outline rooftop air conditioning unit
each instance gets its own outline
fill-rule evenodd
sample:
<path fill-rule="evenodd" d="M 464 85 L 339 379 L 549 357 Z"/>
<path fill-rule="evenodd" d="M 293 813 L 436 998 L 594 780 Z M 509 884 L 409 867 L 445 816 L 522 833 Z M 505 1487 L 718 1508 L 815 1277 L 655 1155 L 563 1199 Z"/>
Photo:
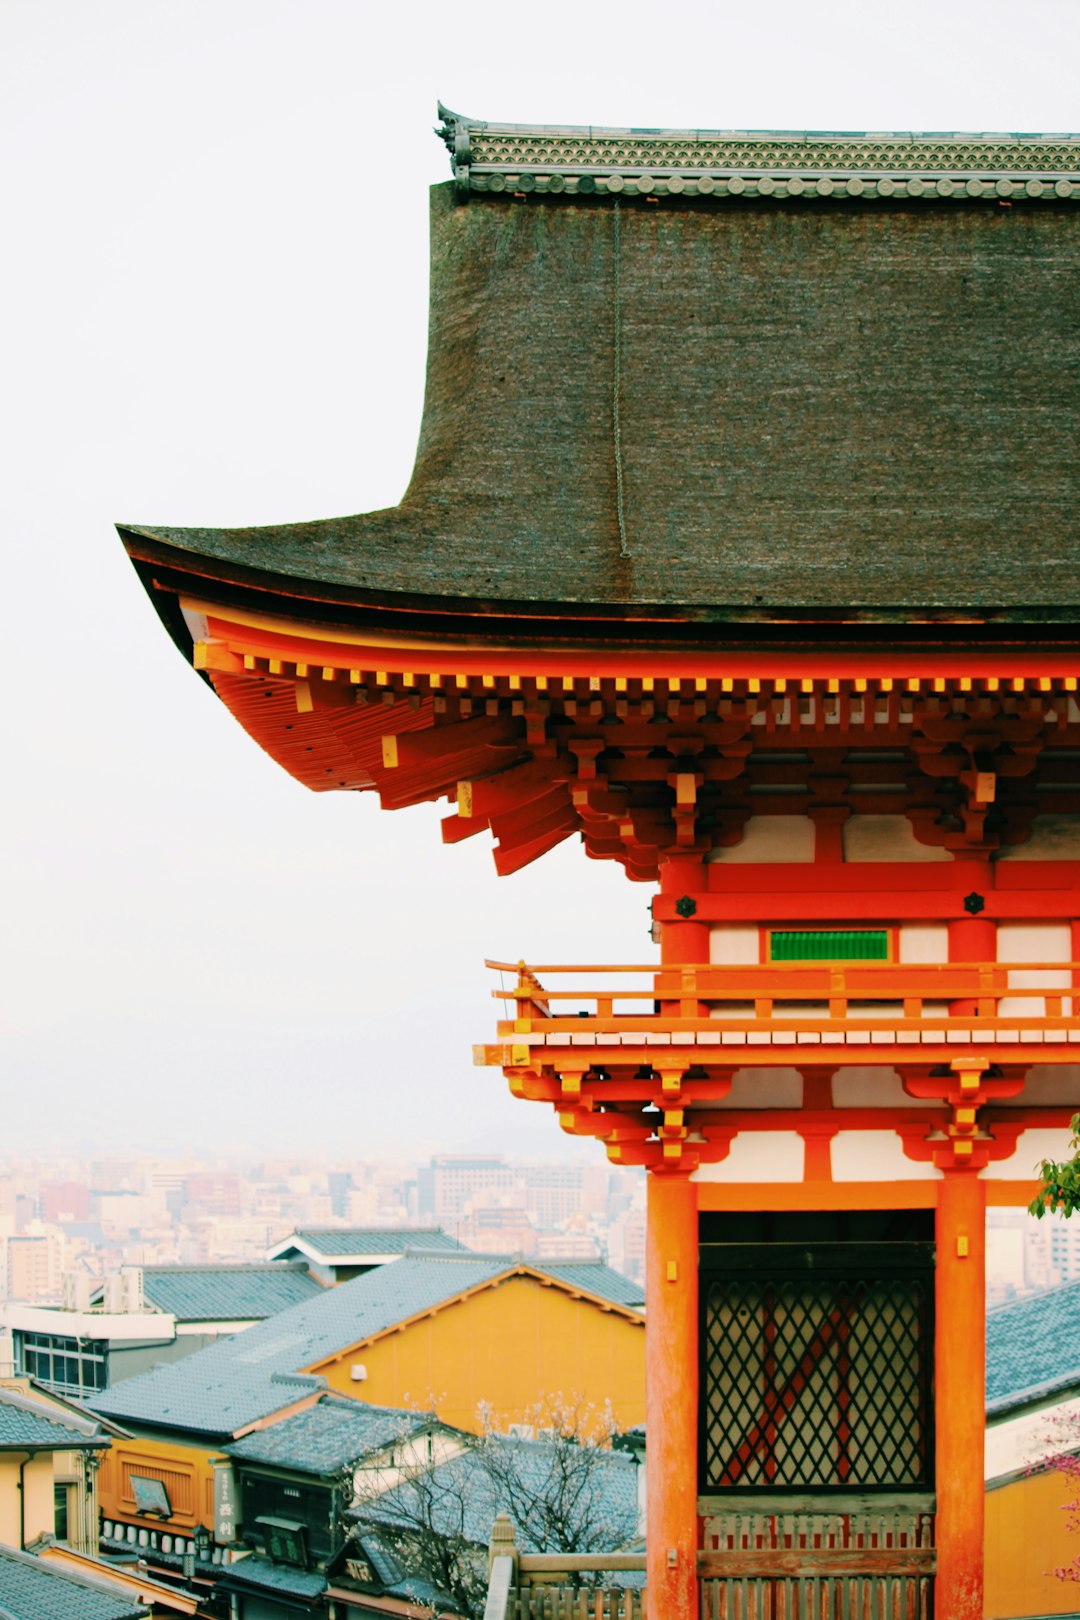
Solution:
<path fill-rule="evenodd" d="M 90 1307 L 90 1278 L 86 1273 L 76 1270 L 64 1270 L 61 1279 L 61 1301 L 63 1309 L 74 1312 L 86 1312 Z"/>
<path fill-rule="evenodd" d="M 104 1312 L 111 1314 L 122 1314 L 125 1309 L 126 1284 L 123 1276 L 118 1274 L 108 1274 L 104 1280 L 102 1303 Z"/>

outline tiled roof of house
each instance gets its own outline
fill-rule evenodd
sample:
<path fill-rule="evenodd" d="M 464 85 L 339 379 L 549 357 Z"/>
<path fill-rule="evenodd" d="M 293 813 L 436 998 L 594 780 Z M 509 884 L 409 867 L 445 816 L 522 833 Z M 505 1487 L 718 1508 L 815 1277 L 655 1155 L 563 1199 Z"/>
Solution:
<path fill-rule="evenodd" d="M 1071 1385 L 1080 1386 L 1080 1282 L 1073 1282 L 997 1307 L 987 1314 L 987 1409 L 990 1415 Z"/>
<path fill-rule="evenodd" d="M 596 1467 L 580 1471 L 572 1506 L 560 1483 L 560 1446 L 546 1441 L 505 1438 L 494 1442 L 507 1450 L 515 1486 L 515 1501 L 508 1502 L 479 1450 L 468 1449 L 446 1460 L 417 1481 L 410 1479 L 351 1511 L 351 1517 L 367 1522 L 408 1526 L 420 1518 L 442 1534 L 458 1536 L 482 1546 L 488 1542 L 497 1513 L 508 1510 L 514 1520 L 518 1548 L 529 1553 L 560 1550 L 546 1545 L 542 1511 L 532 1515 L 530 1505 L 561 1499 L 567 1502 L 570 1519 L 590 1529 L 589 1539 L 592 1551 L 614 1551 L 626 1546 L 636 1536 L 638 1505 L 637 1464 L 622 1451 L 598 1451 L 591 1455 Z"/>
<path fill-rule="evenodd" d="M 390 1445 L 429 1421 L 424 1415 L 404 1409 L 371 1405 L 345 1397 L 328 1395 L 304 1411 L 242 1438 L 223 1448 L 237 1460 L 269 1464 L 319 1476 L 335 1473 L 370 1453 Z"/>
<path fill-rule="evenodd" d="M 349 1346 L 496 1276 L 506 1269 L 506 1262 L 479 1257 L 409 1258 L 373 1271 L 285 1311 L 239 1335 L 224 1339 L 182 1360 L 127 1379 L 93 1397 L 93 1410 L 137 1423 L 225 1436 L 300 1399 L 305 1387 L 317 1390 L 320 1381 L 290 1376 Z"/>
<path fill-rule="evenodd" d="M 267 1592 L 304 1599 L 316 1599 L 326 1590 L 327 1582 L 323 1574 L 274 1563 L 270 1558 L 257 1554 L 253 1554 L 236 1561 L 223 1571 L 218 1582 L 225 1589 L 248 1587 L 256 1591 Z"/>
<path fill-rule="evenodd" d="M 66 1416 L 47 1402 L 0 1386 L 0 1450 L 48 1450 L 105 1449 L 110 1442 L 95 1423 Z"/>
<path fill-rule="evenodd" d="M 156 1427 L 189 1430 L 224 1437 L 297 1401 L 304 1391 L 321 1387 L 317 1379 L 295 1377 L 299 1369 L 313 1367 L 349 1347 L 520 1267 L 519 1260 L 460 1252 L 436 1256 L 413 1254 L 343 1284 L 184 1359 L 125 1380 L 92 1398 L 93 1410 L 122 1421 Z M 588 1291 L 601 1295 L 608 1269 L 600 1266 Z M 554 1270 L 525 1263 L 528 1270 L 555 1277 Z"/>
<path fill-rule="evenodd" d="M 640 1309 L 644 1304 L 644 1286 L 632 1280 L 600 1260 L 576 1260 L 563 1262 L 556 1259 L 540 1262 L 540 1269 L 564 1283 L 568 1287 L 590 1293 L 631 1309 Z"/>
<path fill-rule="evenodd" d="M 354 1256 L 385 1256 L 401 1254 L 407 1249 L 427 1251 L 463 1251 L 464 1245 L 441 1228 L 298 1228 L 289 1238 L 274 1246 L 274 1252 L 283 1252 L 287 1246 L 306 1248 L 329 1260 L 343 1261 Z"/>
<path fill-rule="evenodd" d="M 324 1291 L 300 1263 L 270 1262 L 261 1264 L 144 1267 L 143 1274 L 144 1297 L 157 1308 L 183 1322 L 262 1320 Z"/>
<path fill-rule="evenodd" d="M 0 1545 L 0 1612 L 14 1620 L 143 1620 L 151 1614 L 150 1610 L 83 1578 L 64 1572 L 34 1556 Z"/>

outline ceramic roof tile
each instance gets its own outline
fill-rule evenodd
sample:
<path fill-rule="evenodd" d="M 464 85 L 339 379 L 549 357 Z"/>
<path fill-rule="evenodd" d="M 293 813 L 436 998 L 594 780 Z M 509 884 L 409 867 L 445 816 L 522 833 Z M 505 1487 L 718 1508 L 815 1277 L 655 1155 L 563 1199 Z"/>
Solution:
<path fill-rule="evenodd" d="M 93 1397 L 93 1410 L 131 1422 L 222 1435 L 229 1434 L 296 1401 L 306 1388 L 320 1388 L 316 1380 L 291 1378 L 299 1370 L 505 1271 L 506 1261 L 464 1256 L 433 1259 L 410 1257 L 375 1270 L 318 1296 L 181 1360 L 125 1380 Z"/>
<path fill-rule="evenodd" d="M 569 1287 L 591 1293 L 628 1308 L 639 1309 L 644 1305 L 644 1287 L 601 1261 L 571 1261 L 545 1260 L 539 1264 L 539 1269 L 563 1282 Z"/>
<path fill-rule="evenodd" d="M 1080 1280 L 997 1307 L 987 1314 L 987 1411 L 1003 1411 L 1037 1395 L 1074 1384 L 1080 1387 Z"/>
<path fill-rule="evenodd" d="M 322 1287 L 302 1266 L 279 1262 L 260 1265 L 178 1266 L 143 1268 L 143 1286 L 146 1299 L 162 1311 L 175 1316 L 180 1322 L 261 1320 L 323 1292 Z"/>
<path fill-rule="evenodd" d="M 459 1535 L 474 1543 L 487 1544 L 496 1515 L 507 1506 L 480 1453 L 469 1448 L 435 1467 L 420 1487 L 424 1497 L 421 1513 L 428 1514 L 439 1533 Z M 622 1451 L 597 1452 L 595 1470 L 582 1474 L 575 1508 L 594 1529 L 593 1551 L 613 1551 L 626 1545 L 637 1534 L 638 1482 L 636 1463 Z M 560 1476 L 557 1448 L 544 1441 L 506 1438 L 496 1442 L 512 1455 L 513 1474 L 520 1488 L 520 1503 L 549 1496 Z M 417 1511 L 417 1486 L 407 1481 L 353 1511 L 351 1516 L 368 1522 L 409 1525 Z M 531 1525 L 522 1506 L 514 1516 L 518 1548 L 530 1553 L 556 1550 L 543 1545 L 540 1521 Z"/>
<path fill-rule="evenodd" d="M 426 1419 L 415 1411 L 371 1405 L 344 1397 L 326 1396 L 309 1409 L 242 1438 L 224 1449 L 237 1460 L 270 1464 L 320 1476 L 336 1473 L 371 1452 L 380 1450 L 425 1424 Z"/>
<path fill-rule="evenodd" d="M 508 1257 L 479 1255 L 464 1251 L 435 1256 L 412 1253 L 283 1312 L 236 1335 L 225 1338 L 182 1360 L 127 1379 L 93 1397 L 92 1410 L 124 1422 L 226 1436 L 295 1402 L 305 1391 L 320 1388 L 318 1380 L 294 1376 L 300 1368 L 311 1367 L 349 1347 L 511 1270 L 521 1262 Z M 599 1267 L 589 1291 L 600 1293 L 608 1286 L 607 1267 Z M 587 1263 L 574 1262 L 571 1270 L 593 1274 Z M 529 1268 L 547 1273 L 543 1265 Z M 571 1286 L 587 1287 L 580 1279 Z"/>
<path fill-rule="evenodd" d="M 14 1620 L 144 1620 L 152 1611 L 122 1596 L 112 1594 L 101 1586 L 59 1569 L 33 1556 L 0 1545 L 0 1611 Z"/>
<path fill-rule="evenodd" d="M 427 1251 L 462 1251 L 466 1246 L 439 1228 L 298 1228 L 292 1236 L 328 1259 L 354 1255 L 387 1255 L 403 1253 L 407 1249 Z"/>
<path fill-rule="evenodd" d="M 50 1409 L 48 1402 L 23 1395 L 16 1391 L 0 1387 L 0 1450 L 15 1449 L 94 1449 L 107 1447 L 108 1439 L 90 1422 L 66 1421 L 63 1413 L 57 1408 Z"/>
<path fill-rule="evenodd" d="M 327 1587 L 327 1580 L 322 1574 L 301 1570 L 288 1565 L 276 1564 L 270 1559 L 258 1554 L 251 1554 L 228 1566 L 219 1578 L 219 1584 L 225 1588 L 248 1587 L 252 1589 L 310 1600 L 320 1597 Z"/>

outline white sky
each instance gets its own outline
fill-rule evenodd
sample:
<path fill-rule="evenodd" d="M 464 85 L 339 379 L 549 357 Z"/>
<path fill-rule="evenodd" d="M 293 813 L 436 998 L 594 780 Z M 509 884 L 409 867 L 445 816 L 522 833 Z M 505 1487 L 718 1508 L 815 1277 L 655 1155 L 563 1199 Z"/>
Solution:
<path fill-rule="evenodd" d="M 1079 0 L 863 3 L 522 6 L 380 5 L 344 0 L 0 0 L 0 127 L 4 247 L 0 263 L 0 542 L 3 546 L 4 812 L 2 1155 L 86 1144 L 182 1154 L 232 1149 L 365 1156 L 484 1148 L 552 1155 L 574 1150 L 545 1109 L 510 1102 L 499 1073 L 472 1069 L 469 1048 L 493 1029 L 484 954 L 538 960 L 642 960 L 650 892 L 568 843 L 519 876 L 497 881 L 485 841 L 441 848 L 435 810 L 383 814 L 367 795 L 311 796 L 262 755 L 177 655 L 158 623 L 111 528 L 114 521 L 225 526 L 329 516 L 396 503 L 408 480 L 421 410 L 426 327 L 426 187 L 449 176 L 445 150 L 432 134 L 437 99 L 475 116 L 504 120 L 713 127 L 1052 131 L 1078 128 Z"/>

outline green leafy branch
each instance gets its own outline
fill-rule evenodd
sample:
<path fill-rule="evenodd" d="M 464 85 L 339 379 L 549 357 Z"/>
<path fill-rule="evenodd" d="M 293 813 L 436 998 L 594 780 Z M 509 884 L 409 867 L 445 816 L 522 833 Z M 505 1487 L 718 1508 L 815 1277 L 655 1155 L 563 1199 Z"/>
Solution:
<path fill-rule="evenodd" d="M 1073 1156 L 1061 1162 L 1044 1158 L 1039 1167 L 1041 1185 L 1039 1193 L 1029 1206 L 1029 1213 L 1040 1219 L 1049 1211 L 1055 1211 L 1067 1218 L 1080 1209 L 1080 1114 L 1075 1114 L 1071 1121 L 1071 1136 L 1069 1145 Z"/>

